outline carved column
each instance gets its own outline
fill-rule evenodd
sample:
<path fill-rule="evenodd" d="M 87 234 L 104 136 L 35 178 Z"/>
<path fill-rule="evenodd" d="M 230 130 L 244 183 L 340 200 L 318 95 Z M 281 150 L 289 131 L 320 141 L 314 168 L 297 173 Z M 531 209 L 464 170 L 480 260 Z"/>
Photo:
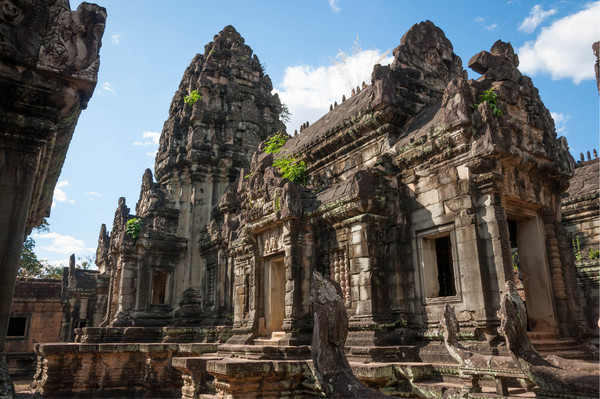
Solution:
<path fill-rule="evenodd" d="M 556 232 L 556 220 L 554 214 L 550 208 L 542 213 L 542 217 L 546 238 L 546 246 L 548 254 L 548 258 L 550 269 L 553 292 L 556 305 L 556 314 L 558 319 L 560 332 L 563 337 L 568 329 L 568 309 L 566 301 L 567 297 L 567 293 L 563 273 L 563 269 L 560 254 L 558 238 Z"/>
<path fill-rule="evenodd" d="M 339 281 L 344 294 L 344 300 L 350 299 L 356 311 L 350 318 L 351 327 L 374 327 L 377 323 L 387 323 L 390 317 L 389 308 L 389 294 L 382 266 L 383 253 L 379 225 L 381 216 L 376 215 L 364 214 L 362 220 L 349 226 L 349 232 L 350 258 L 348 263 L 345 251 L 338 252 L 337 261 L 339 269 Z"/>
<path fill-rule="evenodd" d="M 27 2 L 4 2 L 0 10 L 0 396 L 12 396 L 12 388 L 3 354 L 4 346 L 21 247 L 26 235 L 49 214 L 53 193 L 79 114 L 86 106 L 94 90 L 99 63 L 98 55 L 106 17 L 106 9 L 83 2 L 76 12 L 71 12 L 64 1 L 49 2 L 39 0 Z"/>
<path fill-rule="evenodd" d="M 303 251 L 309 250 L 309 248 L 303 248 L 301 243 L 302 235 L 300 231 L 300 225 L 293 220 L 285 222 L 283 229 L 283 242 L 285 253 L 284 261 L 286 273 L 285 318 L 283 324 L 283 331 L 296 331 L 306 329 L 307 325 L 308 306 L 306 302 L 310 294 L 307 287 L 303 287 L 303 282 L 308 280 L 308 272 L 306 267 L 306 263 L 303 259 Z"/>
<path fill-rule="evenodd" d="M 470 166 L 472 172 L 481 174 L 475 176 L 473 184 L 476 191 L 473 202 L 475 206 L 477 244 L 480 255 L 481 290 L 484 296 L 482 307 L 487 314 L 488 320 L 495 320 L 497 311 L 500 305 L 500 294 L 505 282 L 513 279 L 510 248 L 510 241 L 507 218 L 502 197 L 504 186 L 504 178 L 500 173 L 493 171 L 497 166 L 492 160 L 476 160 L 474 165 Z"/>
<path fill-rule="evenodd" d="M 136 290 L 134 285 L 137 275 L 137 271 L 136 258 L 129 256 L 122 256 L 119 262 L 121 263 L 120 268 L 121 271 L 120 276 L 119 292 L 117 293 L 118 299 L 118 307 L 112 325 L 115 326 L 132 326 L 132 318 L 136 300 Z"/>

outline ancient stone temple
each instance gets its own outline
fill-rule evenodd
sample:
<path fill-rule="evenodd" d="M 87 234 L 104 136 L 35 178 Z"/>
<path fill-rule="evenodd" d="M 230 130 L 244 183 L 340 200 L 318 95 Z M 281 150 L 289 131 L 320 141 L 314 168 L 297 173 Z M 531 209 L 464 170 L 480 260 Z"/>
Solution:
<path fill-rule="evenodd" d="M 344 366 L 372 388 L 403 397 L 431 397 L 446 384 L 464 387 L 464 395 L 481 393 L 484 386 L 506 387 L 521 381 L 523 392 L 533 384 L 519 369 L 467 368 L 455 363 L 443 342 L 440 321 L 448 305 L 454 307 L 462 347 L 488 355 L 509 355 L 499 330 L 498 312 L 507 281 L 517 288 L 527 310 L 526 333 L 541 352 L 562 349 L 574 356 L 595 355 L 587 349 L 570 239 L 561 224 L 561 198 L 569 184 L 574 165 L 565 139 L 557 137 L 552 119 L 531 80 L 518 71 L 519 60 L 511 45 L 500 41 L 471 59 L 468 65 L 482 76 L 470 81 L 452 45 L 439 28 L 429 21 L 414 25 L 402 38 L 390 66 L 375 65 L 371 84 L 358 87 L 314 124 L 305 124 L 297 136 L 288 137 L 279 118 L 281 106 L 257 58 L 232 26 L 226 27 L 191 63 L 173 100 L 156 159 L 156 181 L 147 169 L 134 215 L 120 198 L 111 233 L 101 228 L 97 257 L 100 271 L 110 275 L 110 301 L 102 327 L 81 329 L 74 344 L 38 345 L 38 373 L 34 384 L 39 394 L 50 396 L 76 392 L 80 397 L 104 394 L 195 398 L 204 393 L 225 397 L 318 396 L 331 391 L 315 376 L 310 348 L 314 323 L 310 281 L 314 271 L 328 276 L 339 288 L 328 290 L 348 316 Z M 319 331 L 343 349 L 334 321 L 326 325 L 321 316 Z M 193 101 L 194 89 L 202 98 Z"/>
<path fill-rule="evenodd" d="M 68 0 L 36 1 L 3 1 L 0 10 L 0 397 L 13 395 L 4 355 L 4 346 L 21 248 L 26 236 L 50 213 L 53 192 L 63 164 L 80 112 L 85 109 L 95 87 L 99 63 L 99 53 L 106 15 L 106 9 L 83 2 L 76 11 L 71 11 Z"/>

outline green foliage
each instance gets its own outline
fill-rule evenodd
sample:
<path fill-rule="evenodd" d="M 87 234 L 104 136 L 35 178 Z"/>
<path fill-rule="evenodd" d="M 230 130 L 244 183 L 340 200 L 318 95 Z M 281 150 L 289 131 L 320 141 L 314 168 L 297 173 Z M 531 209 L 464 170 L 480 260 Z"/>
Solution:
<path fill-rule="evenodd" d="M 583 259 L 580 247 L 580 243 L 579 238 L 576 234 L 572 239 L 572 241 L 573 253 L 576 260 L 580 262 Z"/>
<path fill-rule="evenodd" d="M 479 96 L 480 102 L 476 104 L 471 105 L 472 108 L 477 108 L 482 102 L 487 102 L 495 116 L 499 117 L 503 116 L 503 111 L 498 108 L 497 99 L 497 95 L 493 88 L 489 88 L 491 89 L 486 90 Z"/>
<path fill-rule="evenodd" d="M 53 266 L 48 265 L 46 268 L 45 273 L 41 278 L 54 279 L 58 280 L 62 279 L 63 271 L 63 265 Z"/>
<path fill-rule="evenodd" d="M 275 160 L 273 164 L 279 171 L 282 175 L 282 177 L 286 178 L 292 182 L 299 184 L 304 185 L 306 180 L 306 165 L 305 161 L 301 160 L 296 160 L 294 157 L 284 156 Z"/>
<path fill-rule="evenodd" d="M 92 256 L 88 255 L 83 258 L 83 261 L 81 257 L 78 257 L 76 265 L 76 268 L 84 270 L 89 270 L 95 262 L 95 256 Z"/>
<path fill-rule="evenodd" d="M 35 242 L 33 238 L 30 235 L 25 241 L 23 245 L 17 273 L 17 278 L 22 279 L 42 278 L 45 274 L 45 270 L 48 266 L 43 260 L 39 260 L 34 252 Z M 34 228 L 35 232 L 39 233 L 42 232 L 49 232 L 49 225 L 45 217 L 39 227 Z"/>
<path fill-rule="evenodd" d="M 599 250 L 595 250 L 591 248 L 589 250 L 589 259 L 591 260 L 595 259 L 599 259 L 600 257 L 600 248 Z"/>
<path fill-rule="evenodd" d="M 25 241 L 23 245 L 17 273 L 17 278 L 24 279 L 38 278 L 42 276 L 46 266 L 45 262 L 39 260 L 34 252 L 35 242 L 30 236 Z"/>
<path fill-rule="evenodd" d="M 283 123 L 287 123 L 286 124 L 290 122 L 291 114 L 287 105 L 283 103 L 282 102 L 281 107 L 280 119 Z"/>
<path fill-rule="evenodd" d="M 514 272 L 519 270 L 519 258 L 518 251 L 515 251 L 512 255 L 512 264 Z"/>
<path fill-rule="evenodd" d="M 250 178 L 253 174 L 253 172 L 250 173 L 244 176 L 244 179 L 246 179 Z"/>
<path fill-rule="evenodd" d="M 279 196 L 276 192 L 273 202 L 273 207 L 274 211 L 277 211 L 281 209 L 281 205 Z"/>
<path fill-rule="evenodd" d="M 137 240 L 140 231 L 141 225 L 141 220 L 138 218 L 134 218 L 129 220 L 126 224 L 126 234 L 134 240 Z"/>
<path fill-rule="evenodd" d="M 267 140 L 265 146 L 263 150 L 264 152 L 269 153 L 275 154 L 279 153 L 281 149 L 288 139 L 288 136 L 282 133 L 278 132 Z"/>
<path fill-rule="evenodd" d="M 185 96 L 184 98 L 184 102 L 189 105 L 191 106 L 200 99 L 201 99 L 201 95 L 199 94 L 197 90 L 192 90 L 189 95 Z"/>

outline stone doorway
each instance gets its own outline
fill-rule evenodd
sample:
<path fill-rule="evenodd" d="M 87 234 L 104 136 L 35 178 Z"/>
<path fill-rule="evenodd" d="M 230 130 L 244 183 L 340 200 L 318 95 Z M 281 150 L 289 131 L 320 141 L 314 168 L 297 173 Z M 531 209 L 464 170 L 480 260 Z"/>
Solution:
<path fill-rule="evenodd" d="M 265 265 L 265 283 L 264 292 L 265 328 L 268 335 L 274 337 L 276 332 L 281 332 L 285 315 L 285 266 L 283 257 L 267 259 Z"/>
<path fill-rule="evenodd" d="M 508 214 L 507 221 L 509 230 L 511 249 L 511 262 L 513 266 L 514 279 L 518 291 L 526 306 L 528 318 L 528 331 L 533 333 L 556 337 L 557 329 L 551 290 L 551 279 L 546 252 L 543 228 L 536 213 L 521 210 L 518 214 Z"/>

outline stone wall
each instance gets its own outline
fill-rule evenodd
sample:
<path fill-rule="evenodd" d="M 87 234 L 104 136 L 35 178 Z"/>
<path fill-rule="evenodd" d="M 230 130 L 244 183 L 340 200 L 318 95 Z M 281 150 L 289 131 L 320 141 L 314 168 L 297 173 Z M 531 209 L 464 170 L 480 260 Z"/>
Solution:
<path fill-rule="evenodd" d="M 599 183 L 600 179 L 599 162 L 595 148 L 592 157 L 587 152 L 587 161 L 581 153 L 581 161 L 577 163 L 568 191 L 562 199 L 562 223 L 570 237 L 571 243 L 571 252 L 576 261 L 578 280 L 586 324 L 592 334 L 594 343 L 598 345 L 599 330 L 598 323 L 600 316 L 600 295 L 599 291 L 600 279 L 600 260 L 597 252 L 600 248 L 600 194 Z"/>
<path fill-rule="evenodd" d="M 34 343 L 56 342 L 61 340 L 61 326 L 63 315 L 62 303 L 60 295 L 61 287 L 60 281 L 47 280 L 45 281 L 18 281 L 15 291 L 15 296 L 11 311 L 11 317 L 18 315 L 28 317 L 27 336 L 25 339 L 13 339 L 8 337 L 6 348 L 7 353 L 16 352 L 33 352 Z"/>

